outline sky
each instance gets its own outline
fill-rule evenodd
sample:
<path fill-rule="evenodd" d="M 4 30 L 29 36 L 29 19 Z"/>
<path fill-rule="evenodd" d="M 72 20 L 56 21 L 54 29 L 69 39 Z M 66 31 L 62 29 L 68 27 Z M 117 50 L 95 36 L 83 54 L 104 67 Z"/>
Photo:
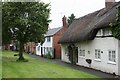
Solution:
<path fill-rule="evenodd" d="M 69 17 L 73 12 L 76 17 L 77 18 L 81 17 L 85 15 L 93 12 L 103 8 L 105 7 L 105 0 L 40 0 L 46 3 L 50 3 L 51 4 L 50 8 L 51 6 L 50 19 L 53 21 L 49 24 L 49 28 L 53 28 L 62 27 L 62 18 L 65 14 L 66 17 Z M 120 0 L 116 0 L 116 2 L 119 1 L 120 1 Z"/>

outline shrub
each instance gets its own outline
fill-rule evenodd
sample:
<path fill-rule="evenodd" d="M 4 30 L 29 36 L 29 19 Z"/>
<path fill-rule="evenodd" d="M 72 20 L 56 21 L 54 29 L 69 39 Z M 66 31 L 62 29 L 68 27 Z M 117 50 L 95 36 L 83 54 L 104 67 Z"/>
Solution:
<path fill-rule="evenodd" d="M 43 57 L 47 58 L 52 59 L 53 57 L 49 52 L 48 54 L 44 54 Z"/>

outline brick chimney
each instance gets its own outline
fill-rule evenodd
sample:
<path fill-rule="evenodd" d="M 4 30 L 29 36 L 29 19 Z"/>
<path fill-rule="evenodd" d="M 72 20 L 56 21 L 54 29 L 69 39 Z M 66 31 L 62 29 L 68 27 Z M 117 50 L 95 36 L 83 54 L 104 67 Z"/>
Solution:
<path fill-rule="evenodd" d="M 110 8 L 115 1 L 116 0 L 105 0 L 105 8 L 108 9 Z"/>
<path fill-rule="evenodd" d="M 66 19 L 65 14 L 63 18 L 62 17 L 63 27 L 67 27 L 66 28 L 68 27 L 67 21 L 67 17 Z"/>

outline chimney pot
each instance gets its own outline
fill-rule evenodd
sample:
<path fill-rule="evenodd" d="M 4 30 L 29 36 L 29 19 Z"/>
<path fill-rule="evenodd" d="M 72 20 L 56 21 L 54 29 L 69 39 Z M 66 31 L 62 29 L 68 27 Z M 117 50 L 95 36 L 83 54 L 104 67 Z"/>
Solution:
<path fill-rule="evenodd" d="M 105 0 L 105 5 L 106 9 L 110 8 L 115 1 L 116 0 Z"/>

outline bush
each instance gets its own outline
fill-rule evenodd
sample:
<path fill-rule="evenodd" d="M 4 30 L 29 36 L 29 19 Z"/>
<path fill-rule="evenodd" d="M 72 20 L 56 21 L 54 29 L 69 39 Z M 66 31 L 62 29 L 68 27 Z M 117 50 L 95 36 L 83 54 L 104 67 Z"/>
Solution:
<path fill-rule="evenodd" d="M 52 59 L 54 57 L 49 53 L 47 54 L 42 55 L 46 58 Z"/>

